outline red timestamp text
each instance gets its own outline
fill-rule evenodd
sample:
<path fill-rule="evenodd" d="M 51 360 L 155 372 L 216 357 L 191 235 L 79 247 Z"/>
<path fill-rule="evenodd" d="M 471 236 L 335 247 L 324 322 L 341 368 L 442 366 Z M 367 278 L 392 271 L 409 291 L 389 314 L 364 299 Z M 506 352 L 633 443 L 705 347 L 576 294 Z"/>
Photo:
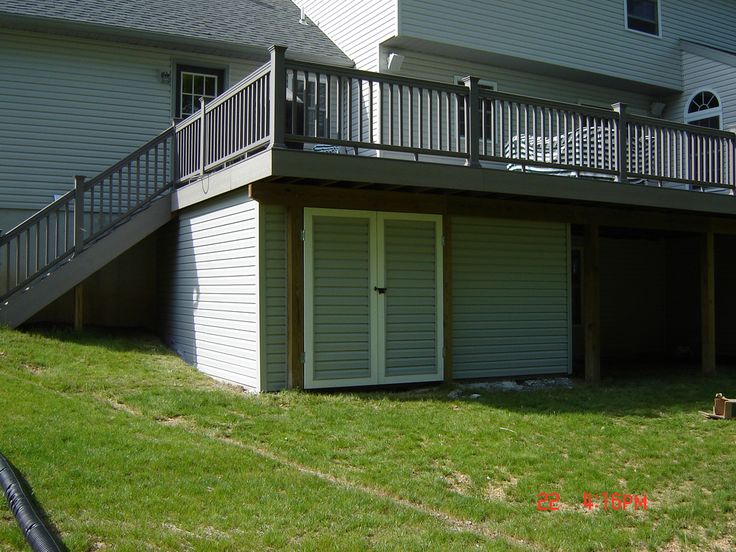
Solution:
<path fill-rule="evenodd" d="M 597 493 L 590 493 L 586 491 L 583 494 L 583 506 L 589 510 L 598 509 L 620 511 L 626 511 L 627 509 L 647 511 L 647 495 L 641 495 L 616 492 L 610 493 L 605 492 Z"/>
<path fill-rule="evenodd" d="M 583 494 L 582 506 L 589 510 L 611 510 L 616 511 L 639 510 L 647 511 L 647 496 L 644 494 L 633 494 L 617 492 L 607 492 L 593 493 L 586 491 Z M 536 495 L 537 499 L 537 511 L 556 511 L 560 510 L 559 503 L 561 499 L 559 493 L 555 492 L 541 492 Z"/>

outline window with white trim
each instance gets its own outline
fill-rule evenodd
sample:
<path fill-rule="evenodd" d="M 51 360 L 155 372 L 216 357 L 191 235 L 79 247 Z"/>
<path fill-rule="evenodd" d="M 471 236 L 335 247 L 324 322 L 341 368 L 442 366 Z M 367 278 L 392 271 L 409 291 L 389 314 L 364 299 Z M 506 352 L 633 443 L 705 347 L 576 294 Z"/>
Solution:
<path fill-rule="evenodd" d="M 319 82 L 316 75 L 311 73 L 306 76 L 299 73 L 295 79 L 290 74 L 287 78 L 287 101 L 286 124 L 287 134 L 304 135 L 314 137 L 331 137 L 328 131 L 327 110 L 328 95 L 327 80 L 324 75 L 320 75 Z M 295 96 L 290 88 L 293 84 L 297 90 Z"/>
<path fill-rule="evenodd" d="M 176 76 L 176 95 L 175 118 L 185 118 L 199 110 L 200 98 L 212 100 L 224 91 L 224 70 L 182 65 L 177 65 Z"/>
<path fill-rule="evenodd" d="M 713 92 L 705 90 L 697 93 L 693 96 L 687 106 L 684 121 L 689 124 L 710 128 L 721 129 L 722 108 L 719 99 Z"/>
<path fill-rule="evenodd" d="M 458 131 L 461 138 L 465 136 L 465 111 L 464 104 L 458 102 L 457 109 L 457 117 Z M 478 84 L 480 91 L 486 90 L 487 91 L 498 91 L 497 82 L 484 79 L 479 79 Z M 455 75 L 454 78 L 454 84 L 459 85 L 464 85 L 464 77 Z"/>
<path fill-rule="evenodd" d="M 660 36 L 660 9 L 659 0 L 625 0 L 626 14 L 626 25 L 628 29 L 656 36 Z"/>

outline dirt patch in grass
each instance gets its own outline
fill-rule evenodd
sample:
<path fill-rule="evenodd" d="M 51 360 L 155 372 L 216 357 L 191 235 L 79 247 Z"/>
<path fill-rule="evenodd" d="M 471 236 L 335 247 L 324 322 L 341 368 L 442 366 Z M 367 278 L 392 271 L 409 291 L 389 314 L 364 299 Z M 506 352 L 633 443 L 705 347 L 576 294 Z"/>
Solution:
<path fill-rule="evenodd" d="M 115 410 L 127 413 L 128 414 L 136 416 L 142 416 L 141 412 L 126 404 L 118 400 L 100 396 L 95 396 L 96 399 L 101 401 L 113 408 Z"/>
<path fill-rule="evenodd" d="M 184 417 L 176 415 L 178 416 L 156 418 L 156 421 L 161 424 L 167 426 L 182 426 L 187 425 L 187 421 Z"/>
<path fill-rule="evenodd" d="M 26 363 L 22 364 L 23 369 L 29 373 L 35 375 L 37 375 L 41 373 L 45 370 L 45 367 L 32 363 Z"/>
<path fill-rule="evenodd" d="M 515 487 L 518 482 L 517 478 L 511 476 L 506 480 L 498 481 L 491 479 L 487 483 L 484 496 L 490 500 L 501 502 L 508 502 L 507 492 L 511 487 Z"/>

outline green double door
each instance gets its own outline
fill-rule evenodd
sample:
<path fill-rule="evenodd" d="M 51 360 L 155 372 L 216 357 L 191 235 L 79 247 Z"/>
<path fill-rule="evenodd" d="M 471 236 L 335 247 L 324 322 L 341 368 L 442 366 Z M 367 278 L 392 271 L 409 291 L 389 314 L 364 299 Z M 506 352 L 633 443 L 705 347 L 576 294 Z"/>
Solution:
<path fill-rule="evenodd" d="M 304 313 L 305 361 L 305 388 L 319 388 L 441 380 L 443 376 L 442 339 L 442 227 L 440 215 L 429 215 L 324 209 L 305 209 L 305 305 Z"/>

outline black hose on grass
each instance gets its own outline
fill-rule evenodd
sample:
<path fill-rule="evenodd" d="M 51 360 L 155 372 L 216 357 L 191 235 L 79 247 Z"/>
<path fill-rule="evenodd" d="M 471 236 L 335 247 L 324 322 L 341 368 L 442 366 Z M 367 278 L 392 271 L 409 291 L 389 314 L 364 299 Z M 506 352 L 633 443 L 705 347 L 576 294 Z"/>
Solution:
<path fill-rule="evenodd" d="M 61 552 L 61 549 L 42 519 L 35 510 L 29 498 L 25 493 L 18 478 L 7 459 L 0 453 L 0 486 L 4 492 L 10 508 L 28 544 L 34 552 Z"/>

